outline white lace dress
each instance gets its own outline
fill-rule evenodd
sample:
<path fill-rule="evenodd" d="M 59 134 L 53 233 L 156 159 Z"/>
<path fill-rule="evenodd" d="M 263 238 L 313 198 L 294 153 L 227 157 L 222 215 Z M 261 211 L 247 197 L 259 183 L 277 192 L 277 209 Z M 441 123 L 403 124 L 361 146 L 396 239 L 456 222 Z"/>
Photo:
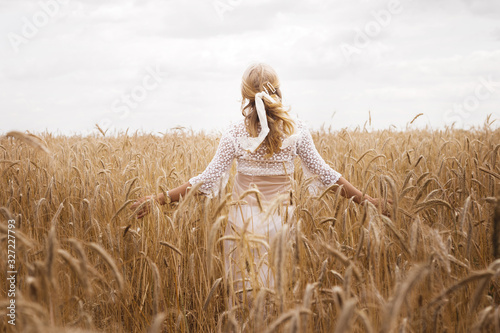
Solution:
<path fill-rule="evenodd" d="M 281 198 L 284 204 L 290 203 L 290 198 L 286 195 L 291 188 L 289 178 L 294 172 L 294 158 L 300 157 L 305 178 L 317 175 L 318 177 L 309 185 L 309 192 L 316 194 L 336 182 L 342 175 L 331 168 L 318 153 L 308 128 L 301 120 L 294 116 L 295 132 L 290 136 L 283 139 L 280 151 L 267 158 L 265 156 L 269 149 L 263 145 L 254 152 L 247 151 L 251 138 L 245 127 L 244 119 L 230 126 L 224 131 L 214 158 L 203 172 L 188 180 L 192 186 L 201 183 L 199 190 L 209 197 L 215 197 L 227 184 L 230 170 L 234 159 L 237 159 L 237 173 L 233 188 L 233 199 L 235 203 L 230 208 L 226 233 L 228 239 L 224 244 L 226 259 L 226 268 L 235 290 L 241 288 L 243 284 L 256 290 L 256 283 L 269 287 L 273 287 L 273 275 L 270 271 L 267 255 L 268 245 L 273 236 L 279 231 L 284 223 L 283 216 L 292 216 L 294 205 L 287 206 L 288 214 L 282 214 L 283 210 L 276 209 L 276 204 L 271 204 L 278 195 L 285 194 Z M 239 200 L 241 195 L 254 186 L 263 194 L 258 203 L 255 192 Z M 246 255 L 253 252 L 253 258 Z"/>
<path fill-rule="evenodd" d="M 283 139 L 281 150 L 268 158 L 264 157 L 268 151 L 266 147 L 262 145 L 253 153 L 247 151 L 243 148 L 247 146 L 250 135 L 245 129 L 244 119 L 230 126 L 224 131 L 214 158 L 202 173 L 188 180 L 192 186 L 201 182 L 200 191 L 210 197 L 216 196 L 220 190 L 226 186 L 229 178 L 229 173 L 234 159 L 237 159 L 237 172 L 247 175 L 258 176 L 269 176 L 293 174 L 294 170 L 294 160 L 297 156 L 301 158 L 301 164 L 305 179 L 318 174 L 319 178 L 312 182 L 309 188 L 311 192 L 316 194 L 320 191 L 337 182 L 341 175 L 327 164 L 319 154 L 315 146 L 311 135 L 305 124 L 299 119 L 295 117 L 296 126 L 295 133 L 288 137 Z"/>

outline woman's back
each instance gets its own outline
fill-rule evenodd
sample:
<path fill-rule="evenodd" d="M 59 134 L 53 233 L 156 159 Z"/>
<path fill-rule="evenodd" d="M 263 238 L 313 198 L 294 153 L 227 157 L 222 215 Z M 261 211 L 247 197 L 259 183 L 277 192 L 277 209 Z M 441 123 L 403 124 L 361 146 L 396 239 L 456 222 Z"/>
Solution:
<path fill-rule="evenodd" d="M 340 174 L 327 165 L 316 149 L 310 133 L 306 125 L 300 120 L 295 117 L 295 131 L 289 137 L 282 137 L 281 149 L 267 157 L 269 151 L 267 146 L 262 144 L 253 152 L 248 149 L 252 137 L 246 128 L 244 119 L 226 128 L 220 141 L 216 154 L 204 172 L 190 179 L 189 183 L 194 185 L 201 182 L 200 191 L 209 196 L 214 196 L 227 184 L 229 173 L 233 160 L 237 159 L 237 172 L 249 176 L 265 176 L 292 175 L 294 171 L 294 161 L 296 157 L 301 157 L 302 168 L 306 177 L 318 175 L 318 179 L 311 184 L 313 192 L 318 189 L 325 188 L 334 183 L 340 178 Z"/>

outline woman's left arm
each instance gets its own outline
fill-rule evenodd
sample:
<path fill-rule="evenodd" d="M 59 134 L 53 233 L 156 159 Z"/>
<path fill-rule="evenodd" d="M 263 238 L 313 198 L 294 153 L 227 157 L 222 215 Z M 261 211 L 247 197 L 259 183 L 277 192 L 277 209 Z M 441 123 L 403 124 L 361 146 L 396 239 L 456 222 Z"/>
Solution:
<path fill-rule="evenodd" d="M 167 201 L 163 193 L 163 192 L 158 194 L 146 196 L 139 199 L 130 206 L 130 209 L 135 211 L 138 207 L 142 207 L 137 212 L 137 218 L 142 218 L 149 213 L 150 209 L 150 205 L 144 202 L 152 199 L 158 202 L 159 204 L 164 205 Z M 186 182 L 186 183 L 176 188 L 171 189 L 166 192 L 170 198 L 171 202 L 179 201 L 180 196 L 185 196 L 189 190 L 191 186 L 190 182 Z"/>
<path fill-rule="evenodd" d="M 201 183 L 198 194 L 206 195 L 212 198 L 220 189 L 219 187 L 226 185 L 228 175 L 233 161 L 235 157 L 235 151 L 234 138 L 230 127 L 228 127 L 224 133 L 220 141 L 215 155 L 209 164 L 203 172 L 197 176 L 190 178 L 189 181 L 178 187 L 167 191 L 172 201 L 178 201 L 181 195 L 184 197 L 191 186 Z M 131 205 L 130 208 L 135 211 L 140 207 L 139 211 L 137 211 L 137 218 L 141 218 L 148 214 L 150 210 L 150 205 L 144 202 L 152 199 L 163 205 L 167 202 L 163 193 L 151 195 L 141 198 Z"/>

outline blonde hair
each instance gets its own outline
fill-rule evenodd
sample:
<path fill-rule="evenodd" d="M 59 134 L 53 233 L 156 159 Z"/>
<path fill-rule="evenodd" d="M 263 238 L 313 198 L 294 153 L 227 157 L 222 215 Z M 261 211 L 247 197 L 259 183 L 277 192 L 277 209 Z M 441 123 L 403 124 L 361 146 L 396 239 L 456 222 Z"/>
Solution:
<path fill-rule="evenodd" d="M 258 136 L 258 127 L 259 121 L 255 103 L 255 94 L 265 90 L 277 102 L 273 103 L 263 98 L 263 101 L 265 106 L 268 124 L 270 131 L 261 145 L 264 145 L 270 150 L 266 157 L 271 156 L 281 148 L 282 138 L 283 135 L 288 136 L 294 132 L 294 122 L 283 105 L 281 99 L 280 83 L 277 74 L 271 66 L 261 63 L 250 65 L 243 74 L 241 87 L 242 101 L 242 113 L 245 117 L 245 124 L 248 132 L 254 137 Z M 275 91 L 271 90 L 274 86 Z"/>

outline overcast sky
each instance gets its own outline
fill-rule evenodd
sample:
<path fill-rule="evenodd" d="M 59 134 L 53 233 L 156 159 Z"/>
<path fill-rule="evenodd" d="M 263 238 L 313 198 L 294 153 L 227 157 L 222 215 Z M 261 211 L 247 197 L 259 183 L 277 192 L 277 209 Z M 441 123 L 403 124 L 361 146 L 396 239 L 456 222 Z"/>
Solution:
<path fill-rule="evenodd" d="M 500 0 L 358 0 L 343 1 L 323 0 L 85 0 L 0 0 L 0 134 L 12 130 L 49 131 L 63 134 L 92 131 L 97 123 L 112 130 L 139 129 L 149 132 L 162 132 L 177 126 L 209 131 L 221 129 L 241 118 L 240 81 L 245 68 L 253 62 L 267 62 L 278 71 L 285 103 L 313 128 L 330 127 L 334 129 L 363 127 L 371 113 L 371 129 L 385 129 L 392 125 L 403 130 L 416 114 L 424 113 L 412 126 L 431 126 L 437 129 L 453 123 L 466 128 L 483 123 L 489 113 L 496 119 L 500 114 Z"/>

